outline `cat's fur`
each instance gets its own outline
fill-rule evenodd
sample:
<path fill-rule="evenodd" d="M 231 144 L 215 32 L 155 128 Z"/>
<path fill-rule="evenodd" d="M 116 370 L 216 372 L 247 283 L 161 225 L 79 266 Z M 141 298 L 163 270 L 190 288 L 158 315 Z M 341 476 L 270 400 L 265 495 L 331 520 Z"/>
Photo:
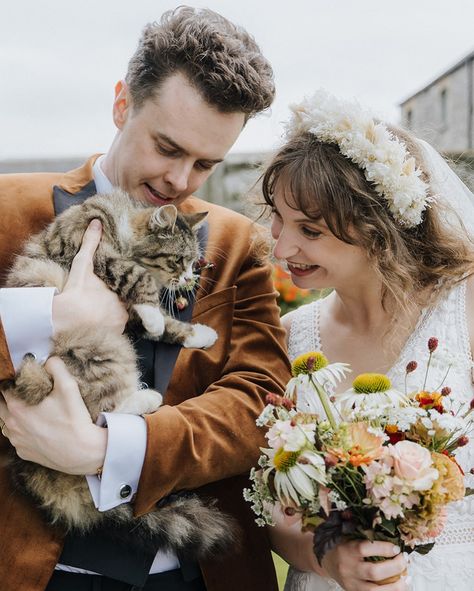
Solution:
<path fill-rule="evenodd" d="M 92 197 L 81 205 L 72 206 L 59 216 L 41 233 L 30 239 L 21 255 L 16 258 L 7 281 L 9 287 L 53 286 L 62 291 L 73 259 L 79 249 L 84 231 L 92 219 L 101 219 L 104 233 L 94 259 L 95 272 L 118 295 L 128 308 L 134 328 L 149 338 L 162 339 L 185 346 L 207 347 L 213 344 L 217 336 L 211 328 L 175 320 L 160 309 L 160 292 L 162 287 L 184 286 L 192 279 L 192 268 L 200 253 L 196 229 L 207 214 L 179 215 L 175 207 L 149 208 L 136 203 L 126 194 L 118 190 L 109 195 Z M 158 510 L 134 519 L 131 505 L 125 504 L 105 512 L 96 511 L 85 477 L 63 474 L 24 460 L 13 454 L 11 466 L 12 475 L 17 486 L 35 499 L 53 524 L 57 524 L 68 530 L 86 531 L 109 524 L 129 524 L 137 543 L 201 557 L 227 549 L 234 543 L 235 528 L 230 518 L 218 511 L 213 502 L 205 502 L 190 494 L 174 495 L 171 502 L 162 504 Z M 77 381 L 84 400 L 93 420 L 103 411 L 142 414 L 153 412 L 160 406 L 162 399 L 158 392 L 141 388 L 134 349 L 126 336 L 106 333 L 95 326 L 84 327 L 60 333 L 53 337 L 51 354 L 60 357 Z M 15 395 L 31 405 L 39 404 L 52 390 L 52 379 L 36 360 L 26 357 L 13 382 L 6 387 Z"/>

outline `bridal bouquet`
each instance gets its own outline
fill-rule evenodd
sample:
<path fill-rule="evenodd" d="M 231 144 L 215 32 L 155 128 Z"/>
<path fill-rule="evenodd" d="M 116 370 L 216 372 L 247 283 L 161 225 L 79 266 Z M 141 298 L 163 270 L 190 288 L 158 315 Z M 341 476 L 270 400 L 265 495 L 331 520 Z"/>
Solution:
<path fill-rule="evenodd" d="M 285 396 L 267 395 L 267 405 L 256 423 L 267 428 L 268 448 L 263 449 L 259 461 L 260 468 L 251 471 L 252 488 L 244 491 L 245 498 L 251 503 L 259 525 L 273 524 L 272 514 L 277 504 L 286 515 L 301 519 L 302 529 L 314 531 L 314 550 L 320 564 L 325 553 L 343 539 L 362 539 L 390 541 L 406 551 L 428 552 L 434 545 L 433 538 L 440 534 L 446 521 L 446 506 L 474 491 L 465 490 L 462 469 L 456 461 L 455 450 L 467 444 L 474 404 L 464 414 L 456 404 L 449 387 L 441 385 L 435 392 L 426 390 L 427 376 L 438 341 L 433 336 L 428 342 L 428 357 L 422 386 L 413 391 L 399 391 L 393 388 L 388 377 L 381 374 L 362 374 L 355 379 L 350 390 L 335 398 L 331 392 L 350 369 L 346 363 L 329 363 L 321 352 L 311 352 L 297 358 L 292 365 L 293 377 L 287 385 Z M 405 386 L 408 377 L 419 365 L 412 360 L 406 367 Z"/>

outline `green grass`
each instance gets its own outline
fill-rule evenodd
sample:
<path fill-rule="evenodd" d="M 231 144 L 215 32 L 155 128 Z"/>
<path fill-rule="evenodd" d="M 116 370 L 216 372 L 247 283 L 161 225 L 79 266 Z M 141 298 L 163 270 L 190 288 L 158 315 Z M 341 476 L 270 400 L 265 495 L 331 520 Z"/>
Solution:
<path fill-rule="evenodd" d="M 284 587 L 285 580 L 287 575 L 288 565 L 285 561 L 276 554 L 272 553 L 278 580 L 279 590 L 282 591 Z"/>

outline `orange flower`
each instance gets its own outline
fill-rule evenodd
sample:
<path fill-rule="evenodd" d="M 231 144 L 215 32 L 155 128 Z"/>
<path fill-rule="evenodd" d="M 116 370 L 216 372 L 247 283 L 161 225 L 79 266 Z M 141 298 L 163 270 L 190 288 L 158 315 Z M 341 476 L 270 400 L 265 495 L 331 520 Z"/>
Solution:
<path fill-rule="evenodd" d="M 349 462 L 354 466 L 358 466 L 371 463 L 372 461 L 381 457 L 383 453 L 383 436 L 369 432 L 367 424 L 363 422 L 356 422 L 349 425 L 348 433 L 352 446 L 348 451 L 349 455 Z"/>
<path fill-rule="evenodd" d="M 419 403 L 420 407 L 427 410 L 434 409 L 443 414 L 444 410 L 442 400 L 443 397 L 441 393 L 435 392 L 422 391 L 417 393 L 415 397 Z"/>

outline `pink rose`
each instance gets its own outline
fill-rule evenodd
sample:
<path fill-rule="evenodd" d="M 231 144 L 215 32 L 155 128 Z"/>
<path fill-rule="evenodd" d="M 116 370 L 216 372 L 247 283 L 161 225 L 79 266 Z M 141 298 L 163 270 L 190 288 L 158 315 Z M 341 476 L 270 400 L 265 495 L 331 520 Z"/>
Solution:
<path fill-rule="evenodd" d="M 430 489 L 439 475 L 438 471 L 433 467 L 433 463 L 430 451 L 416 443 L 408 441 L 401 441 L 393 445 L 388 446 L 390 455 L 393 459 L 393 467 L 395 476 L 405 481 L 408 481 L 413 490 L 421 491 Z"/>

